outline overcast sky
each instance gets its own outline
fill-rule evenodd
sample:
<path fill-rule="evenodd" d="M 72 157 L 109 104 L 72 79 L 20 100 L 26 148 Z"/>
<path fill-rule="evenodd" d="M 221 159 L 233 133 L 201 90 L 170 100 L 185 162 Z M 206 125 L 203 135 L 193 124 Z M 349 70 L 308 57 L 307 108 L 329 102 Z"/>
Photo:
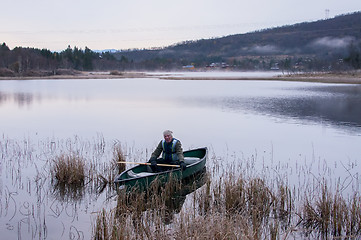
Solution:
<path fill-rule="evenodd" d="M 101 1 L 79 0 L 1 0 L 0 27 L 0 43 L 4 42 L 11 48 L 18 46 L 28 47 L 45 48 L 52 50 L 65 50 L 67 46 L 83 48 L 88 47 L 93 50 L 161 47 L 189 40 L 205 39 L 246 32 L 301 22 L 318 20 L 342 14 L 350 13 L 361 10 L 361 0 L 249 0 L 245 1 L 235 0 L 127 0 L 105 0 Z"/>

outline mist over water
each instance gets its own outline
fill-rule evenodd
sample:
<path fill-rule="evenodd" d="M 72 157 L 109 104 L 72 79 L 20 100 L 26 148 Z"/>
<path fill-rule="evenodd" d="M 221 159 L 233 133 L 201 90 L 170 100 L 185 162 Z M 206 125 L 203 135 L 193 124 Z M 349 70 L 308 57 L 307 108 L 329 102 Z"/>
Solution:
<path fill-rule="evenodd" d="M 123 142 L 131 143 L 138 147 L 153 148 L 160 139 L 163 129 L 172 129 L 177 137 L 182 141 L 185 149 L 197 146 L 211 146 L 219 151 L 226 149 L 233 151 L 251 152 L 250 148 L 262 151 L 265 145 L 273 145 L 283 155 L 292 155 L 293 151 L 287 150 L 294 148 L 301 153 L 308 152 L 310 146 L 320 140 L 321 146 L 326 142 L 339 146 L 339 137 L 345 138 L 344 142 L 354 138 L 359 141 L 361 121 L 361 87 L 357 85 L 255 81 L 174 81 L 160 80 L 156 77 L 148 79 L 94 80 L 18 81 L 0 81 L 0 113 L 2 117 L 0 132 L 6 136 L 17 139 L 28 138 L 67 138 L 77 135 L 87 139 L 101 134 L 108 140 L 118 139 Z M 359 153 L 354 142 L 350 143 L 349 149 L 343 149 L 336 152 Z M 330 151 L 316 145 L 315 147 L 326 153 Z M 200 77 L 201 73 L 189 73 L 185 76 L 196 75 Z M 212 75 L 217 77 L 219 72 Z M 212 72 L 205 75 L 211 76 Z"/>
<path fill-rule="evenodd" d="M 61 146 L 67 149 L 71 141 L 89 159 L 97 158 L 97 152 L 89 147 L 93 142 L 98 146 L 104 137 L 105 145 L 110 148 L 115 141 L 119 141 L 129 149 L 133 149 L 138 161 L 145 161 L 162 137 L 163 130 L 170 129 L 174 131 L 174 136 L 182 141 L 184 151 L 196 147 L 209 147 L 210 156 L 230 165 L 253 159 L 255 170 L 262 172 L 264 168 L 279 176 L 285 176 L 290 184 L 299 186 L 308 184 L 309 176 L 332 179 L 331 185 L 336 185 L 335 179 L 341 179 L 350 192 L 360 190 L 360 181 L 357 169 L 361 154 L 361 87 L 357 85 L 260 81 L 223 81 L 221 73 L 206 73 L 207 76 L 219 77 L 221 81 L 213 80 L 194 81 L 170 80 L 161 80 L 156 77 L 140 79 L 56 80 L 0 81 L 0 112 L 1 120 L 0 129 L 3 157 L 5 149 L 13 140 L 20 144 L 19 149 L 26 148 L 29 153 L 25 157 L 33 164 L 25 163 L 18 173 L 14 164 L 19 157 L 13 156 L 11 161 L 1 163 L 0 186 L 2 201 L 21 203 L 20 198 L 31 198 L 21 205 L 2 205 L 1 221 L 5 227 L 2 229 L 11 236 L 16 236 L 16 230 L 19 223 L 23 232 L 32 220 L 18 215 L 12 216 L 15 206 L 23 213 L 29 212 L 36 199 L 30 199 L 38 195 L 34 193 L 32 180 L 45 173 L 46 161 L 57 154 Z M 56 228 L 59 221 L 63 223 L 62 229 L 54 232 L 67 239 L 67 233 L 88 236 L 91 216 L 90 212 L 97 212 L 104 203 L 106 196 L 102 195 L 95 197 L 89 192 L 81 192 L 77 207 L 70 203 L 64 203 L 63 195 L 55 191 L 48 202 L 40 201 L 44 207 L 39 210 L 46 217 L 48 230 Z M 110 149 L 98 159 L 105 162 L 112 157 Z M 35 188 L 46 192 L 46 184 L 39 181 Z M 79 139 L 91 142 L 82 146 Z M 187 77 L 193 75 L 201 76 L 201 73 L 188 73 Z M 213 166 L 209 160 L 209 170 Z M 87 224 L 79 224 L 83 220 Z M 228 73 L 233 76 L 238 73 Z"/>

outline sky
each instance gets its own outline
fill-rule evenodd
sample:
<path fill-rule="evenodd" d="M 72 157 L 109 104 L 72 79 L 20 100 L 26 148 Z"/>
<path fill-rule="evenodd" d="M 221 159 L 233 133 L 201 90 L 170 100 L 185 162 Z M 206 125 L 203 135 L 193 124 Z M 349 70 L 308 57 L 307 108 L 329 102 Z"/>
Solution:
<path fill-rule="evenodd" d="M 83 0 L 1 0 L 0 19 L 0 43 L 5 42 L 11 49 L 18 46 L 25 47 L 45 48 L 54 51 L 60 51 L 66 49 L 69 44 L 72 48 L 76 46 L 83 49 L 87 47 L 93 50 L 146 48 L 163 47 L 185 41 L 214 38 L 302 22 L 315 21 L 361 10 L 361 0 L 250 0 L 177 0 L 105 0 L 101 1 Z"/>

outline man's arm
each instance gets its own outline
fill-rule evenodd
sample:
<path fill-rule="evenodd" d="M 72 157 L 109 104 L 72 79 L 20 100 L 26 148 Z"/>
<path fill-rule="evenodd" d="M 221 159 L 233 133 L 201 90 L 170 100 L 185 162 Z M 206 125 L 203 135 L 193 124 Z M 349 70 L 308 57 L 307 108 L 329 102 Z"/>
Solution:
<path fill-rule="evenodd" d="M 157 147 L 151 155 L 151 159 L 157 159 L 159 157 L 163 150 L 162 143 L 162 142 L 161 140 Z"/>
<path fill-rule="evenodd" d="M 180 162 L 183 161 L 184 161 L 184 156 L 182 146 L 180 141 L 177 141 L 175 148 L 176 148 L 176 153 Z"/>

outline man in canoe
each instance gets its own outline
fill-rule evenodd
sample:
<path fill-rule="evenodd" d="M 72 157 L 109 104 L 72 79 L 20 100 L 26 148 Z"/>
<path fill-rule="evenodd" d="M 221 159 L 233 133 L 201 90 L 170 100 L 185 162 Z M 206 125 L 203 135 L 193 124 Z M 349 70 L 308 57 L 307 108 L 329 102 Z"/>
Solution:
<path fill-rule="evenodd" d="M 164 138 L 158 145 L 154 152 L 153 152 L 149 161 L 151 163 L 151 167 L 154 172 L 160 171 L 156 165 L 160 163 L 165 164 L 169 164 L 180 165 L 183 171 L 186 167 L 186 163 L 185 165 L 183 151 L 181 143 L 178 139 L 174 138 L 173 137 L 173 132 L 169 130 L 165 130 L 163 133 Z M 162 152 L 162 158 L 157 159 L 159 157 Z"/>

